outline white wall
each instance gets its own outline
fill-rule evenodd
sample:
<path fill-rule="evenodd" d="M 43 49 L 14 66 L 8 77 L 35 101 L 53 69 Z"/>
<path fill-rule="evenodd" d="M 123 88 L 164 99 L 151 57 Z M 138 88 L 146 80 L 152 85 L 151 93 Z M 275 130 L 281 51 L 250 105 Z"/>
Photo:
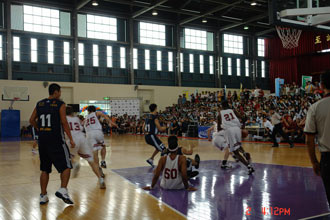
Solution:
<path fill-rule="evenodd" d="M 82 101 L 87 100 L 103 100 L 103 97 L 121 98 L 126 97 L 137 97 L 137 90 L 134 89 L 135 85 L 104 84 L 82 83 L 76 83 L 58 82 L 58 84 L 72 91 L 73 103 L 69 104 L 78 104 Z M 21 126 L 27 125 L 30 116 L 37 102 L 42 99 L 48 97 L 48 88 L 44 88 L 42 81 L 33 81 L 11 80 L 0 80 L 0 90 L 2 95 L 3 86 L 9 86 L 28 87 L 29 89 L 30 101 L 24 101 L 14 102 L 13 108 L 21 111 Z M 166 107 L 171 105 L 177 103 L 178 95 L 183 93 L 184 91 L 188 91 L 189 95 L 197 90 L 199 93 L 203 91 L 218 91 L 221 89 L 209 88 L 176 87 L 160 86 L 149 86 L 139 85 L 138 89 L 152 90 L 154 94 L 154 102 L 158 105 L 158 109 L 162 110 Z M 8 109 L 10 105 L 10 101 L 4 101 L 0 100 L 0 109 Z"/>

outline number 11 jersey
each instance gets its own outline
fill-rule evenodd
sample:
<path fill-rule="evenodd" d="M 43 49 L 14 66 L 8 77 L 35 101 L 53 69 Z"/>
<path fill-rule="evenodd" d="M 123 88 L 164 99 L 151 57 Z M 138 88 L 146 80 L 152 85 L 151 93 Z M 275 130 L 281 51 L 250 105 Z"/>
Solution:
<path fill-rule="evenodd" d="M 60 112 L 60 108 L 64 103 L 63 101 L 55 99 L 43 99 L 37 103 L 36 108 L 38 119 L 39 139 L 42 143 L 42 141 L 56 142 L 60 141 L 64 141 L 64 134 L 61 122 L 60 115 L 59 110 Z"/>

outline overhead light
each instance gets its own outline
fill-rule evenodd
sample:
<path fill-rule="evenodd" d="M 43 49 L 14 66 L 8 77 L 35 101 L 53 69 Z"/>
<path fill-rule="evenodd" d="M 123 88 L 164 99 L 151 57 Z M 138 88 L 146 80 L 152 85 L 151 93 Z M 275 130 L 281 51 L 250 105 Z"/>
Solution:
<path fill-rule="evenodd" d="M 202 23 L 207 23 L 207 19 L 205 18 L 203 18 L 202 21 Z"/>
<path fill-rule="evenodd" d="M 155 10 L 153 10 L 152 13 L 153 16 L 157 16 L 158 14 L 159 13 Z"/>
<path fill-rule="evenodd" d="M 257 4 L 257 2 L 256 1 L 252 1 L 250 5 L 252 6 L 256 6 Z"/>
<path fill-rule="evenodd" d="M 95 0 L 93 1 L 92 2 L 93 7 L 94 6 L 98 6 L 99 5 L 97 1 Z"/>
<path fill-rule="evenodd" d="M 249 26 L 244 26 L 244 30 L 248 30 L 249 28 Z"/>

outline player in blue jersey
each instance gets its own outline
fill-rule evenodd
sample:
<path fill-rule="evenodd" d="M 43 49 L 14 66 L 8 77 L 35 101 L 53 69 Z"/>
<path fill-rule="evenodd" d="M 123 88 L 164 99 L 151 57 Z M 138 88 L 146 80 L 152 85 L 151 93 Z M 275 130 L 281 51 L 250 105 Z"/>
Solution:
<path fill-rule="evenodd" d="M 40 181 L 41 190 L 40 199 L 40 204 L 45 204 L 48 202 L 47 187 L 49 180 L 49 174 L 52 170 L 52 165 L 54 165 L 58 172 L 61 173 L 61 188 L 54 194 L 68 204 L 73 204 L 73 202 L 68 194 L 67 187 L 70 176 L 70 170 L 72 167 L 70 153 L 65 141 L 64 132 L 65 132 L 70 142 L 71 147 L 74 148 L 75 144 L 72 138 L 69 126 L 66 117 L 66 106 L 64 102 L 60 100 L 61 92 L 61 87 L 57 84 L 51 84 L 49 87 L 49 97 L 38 102 L 30 118 L 30 122 L 33 127 L 38 130 L 38 142 L 39 146 L 40 168 L 41 172 Z"/>
<path fill-rule="evenodd" d="M 150 112 L 147 116 L 144 123 L 145 137 L 146 143 L 155 147 L 155 150 L 152 155 L 147 161 L 152 167 L 154 167 L 153 162 L 154 158 L 157 154 L 158 152 L 162 152 L 165 150 L 165 146 L 157 136 L 158 131 L 163 132 L 166 130 L 166 127 L 160 125 L 160 123 L 158 119 L 157 105 L 152 103 L 149 107 Z"/>

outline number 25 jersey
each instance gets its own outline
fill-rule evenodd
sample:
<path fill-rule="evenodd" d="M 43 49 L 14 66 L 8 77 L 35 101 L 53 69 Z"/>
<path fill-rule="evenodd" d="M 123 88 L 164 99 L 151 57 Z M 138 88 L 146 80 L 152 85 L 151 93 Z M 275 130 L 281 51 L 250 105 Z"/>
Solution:
<path fill-rule="evenodd" d="M 63 101 L 55 99 L 44 99 L 40 101 L 39 101 L 36 106 L 36 110 L 38 118 L 39 140 L 42 141 L 50 141 L 48 142 L 64 140 L 64 134 L 61 122 L 60 115 L 59 110 L 60 112 L 60 108 L 64 103 Z"/>
<path fill-rule="evenodd" d="M 89 132 L 93 130 L 102 130 L 102 127 L 95 112 L 91 112 L 93 113 L 88 114 L 85 120 L 84 126 L 87 133 L 88 132 Z"/>
<path fill-rule="evenodd" d="M 221 126 L 224 130 L 225 129 L 232 127 L 241 127 L 240 121 L 239 120 L 232 109 L 225 109 L 227 110 L 222 110 L 220 111 L 221 117 Z"/>

